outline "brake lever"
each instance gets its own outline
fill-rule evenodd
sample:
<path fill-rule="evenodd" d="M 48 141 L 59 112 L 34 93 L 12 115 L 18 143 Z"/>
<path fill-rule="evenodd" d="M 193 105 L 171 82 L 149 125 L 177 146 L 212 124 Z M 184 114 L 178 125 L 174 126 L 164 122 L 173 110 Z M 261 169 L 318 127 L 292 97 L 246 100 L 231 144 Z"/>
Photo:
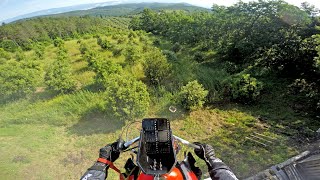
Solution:
<path fill-rule="evenodd" d="M 191 143 L 188 141 L 181 138 L 177 136 L 174 135 L 172 136 L 183 144 L 186 145 L 195 149 L 201 149 L 201 147 L 195 144 Z"/>

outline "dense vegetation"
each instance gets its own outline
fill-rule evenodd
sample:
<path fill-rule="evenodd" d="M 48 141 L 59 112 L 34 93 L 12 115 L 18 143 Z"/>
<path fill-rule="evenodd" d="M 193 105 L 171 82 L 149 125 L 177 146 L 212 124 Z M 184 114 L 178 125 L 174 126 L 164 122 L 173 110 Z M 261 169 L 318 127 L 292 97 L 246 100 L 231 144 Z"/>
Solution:
<path fill-rule="evenodd" d="M 320 72 L 317 51 L 319 30 L 317 27 L 320 23 L 319 17 L 315 17 L 316 9 L 305 2 L 301 9 L 281 1 L 262 2 L 244 3 L 240 2 L 230 7 L 213 5 L 213 12 L 187 13 L 183 11 L 167 12 L 159 13 L 146 8 L 141 15 L 134 18 L 130 26 L 135 30 L 141 30 L 165 37 L 175 44 L 172 50 L 177 54 L 181 45 L 194 49 L 189 54 L 201 66 L 209 66 L 212 71 L 224 71 L 221 75 L 224 80 L 212 84 L 212 79 L 203 77 L 199 80 L 210 91 L 219 92 L 216 96 L 223 94 L 224 98 L 244 103 L 249 103 L 255 101 L 263 90 L 273 91 L 272 87 L 262 86 L 275 80 L 270 77 L 282 79 L 289 84 L 284 88 L 292 95 L 304 98 L 294 99 L 297 106 L 307 105 L 307 109 L 314 114 L 319 111 L 320 98 L 318 90 L 320 86 L 319 82 Z M 213 96 L 214 101 L 218 99 Z"/>
<path fill-rule="evenodd" d="M 192 141 L 198 141 L 210 143 L 215 147 L 217 155 L 230 165 L 239 178 L 247 177 L 273 164 L 281 162 L 298 152 L 307 142 L 312 143 L 315 132 L 319 126 L 320 94 L 320 21 L 315 8 L 305 2 L 300 9 L 281 1 L 260 1 L 247 3 L 240 2 L 230 7 L 213 5 L 212 12 L 206 11 L 164 10 L 156 11 L 146 9 L 132 17 L 105 17 L 97 12 L 96 17 L 83 16 L 79 17 L 43 17 L 7 24 L 0 27 L 0 136 L 0 149 L 3 154 L 0 159 L 1 176 L 6 179 L 27 178 L 55 179 L 78 178 L 94 160 L 99 147 L 115 140 L 121 132 L 121 128 L 131 121 L 148 116 L 158 116 L 170 118 L 174 133 Z M 270 138 L 265 146 L 247 139 L 258 133 Z M 48 164 L 31 173 L 29 169 L 43 164 Z M 205 170 L 205 164 L 199 160 L 199 165 Z M 168 107 L 175 109 L 175 113 L 170 113 Z M 119 164 L 127 158 L 122 156 Z M 111 178 L 117 176 L 111 173 Z M 12 178 L 12 171 L 16 175 Z"/>

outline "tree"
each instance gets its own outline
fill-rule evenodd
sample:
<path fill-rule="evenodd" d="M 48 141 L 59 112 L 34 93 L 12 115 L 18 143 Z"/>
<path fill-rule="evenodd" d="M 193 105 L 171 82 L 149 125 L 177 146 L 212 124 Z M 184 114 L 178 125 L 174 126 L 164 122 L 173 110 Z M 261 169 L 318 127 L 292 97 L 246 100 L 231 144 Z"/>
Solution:
<path fill-rule="evenodd" d="M 14 41 L 10 40 L 4 40 L 0 41 L 0 48 L 2 48 L 7 51 L 10 52 L 15 52 L 19 47 Z"/>
<path fill-rule="evenodd" d="M 33 48 L 36 56 L 37 58 L 42 59 L 44 58 L 45 51 L 45 47 L 43 43 L 39 43 L 35 44 Z"/>
<path fill-rule="evenodd" d="M 140 81 L 135 80 L 134 78 L 121 75 L 117 74 L 113 74 L 106 82 L 107 89 L 106 92 L 107 100 L 106 109 L 112 112 L 117 116 L 123 118 L 132 120 L 135 118 L 142 117 L 148 111 L 150 98 L 147 89 L 146 85 Z"/>
<path fill-rule="evenodd" d="M 127 50 L 125 58 L 125 62 L 129 65 L 133 65 L 140 61 L 141 59 L 140 53 L 141 54 L 136 48 L 132 47 L 128 47 Z"/>
<path fill-rule="evenodd" d="M 11 58 L 9 53 L 7 52 L 2 48 L 0 48 L 0 59 L 9 60 Z"/>
<path fill-rule="evenodd" d="M 57 39 L 54 39 L 53 43 L 55 47 L 62 47 L 64 45 L 64 41 L 60 38 L 55 38 Z"/>
<path fill-rule="evenodd" d="M 157 86 L 162 84 L 164 80 L 170 76 L 171 68 L 171 66 L 167 61 L 166 57 L 156 48 L 154 48 L 151 52 L 146 55 L 145 60 L 146 60 L 144 69 L 145 75 L 147 79 L 151 85 Z"/>
<path fill-rule="evenodd" d="M 35 61 L 28 61 L 26 60 L 19 62 L 12 60 L 10 60 L 0 65 L 0 94 L 3 98 L 12 97 L 24 97 L 34 92 L 39 82 L 39 77 L 41 77 L 41 69 L 39 64 Z"/>
<path fill-rule="evenodd" d="M 74 91 L 76 88 L 76 84 L 72 77 L 70 63 L 65 49 L 59 48 L 58 52 L 57 53 L 57 58 L 51 66 L 47 72 L 45 76 L 45 82 L 47 85 L 49 89 L 62 93 L 66 93 Z"/>
<path fill-rule="evenodd" d="M 307 13 L 310 17 L 315 17 L 318 13 L 319 15 L 320 10 L 316 8 L 314 7 L 316 6 L 309 4 L 311 3 L 306 2 L 302 2 L 301 5 L 301 9 Z"/>
<path fill-rule="evenodd" d="M 101 48 L 107 50 L 105 49 L 110 49 L 114 46 L 108 41 L 109 40 L 103 39 L 100 37 L 97 38 L 97 43 Z"/>
<path fill-rule="evenodd" d="M 205 99 L 208 94 L 208 91 L 204 89 L 202 85 L 200 84 L 195 80 L 194 81 L 188 82 L 189 83 L 185 86 L 183 86 L 178 94 L 178 97 L 179 101 L 184 108 L 188 110 L 192 110 L 197 109 L 203 107 L 204 102 L 205 104 Z"/>
<path fill-rule="evenodd" d="M 232 100 L 240 102 L 246 104 L 251 103 L 257 100 L 257 98 L 260 94 L 263 88 L 263 84 L 255 78 L 253 77 L 249 74 L 244 74 L 240 73 L 235 75 L 229 79 L 225 81 L 227 81 L 226 86 L 228 89 L 228 91 L 226 95 L 230 97 L 231 99 Z"/>

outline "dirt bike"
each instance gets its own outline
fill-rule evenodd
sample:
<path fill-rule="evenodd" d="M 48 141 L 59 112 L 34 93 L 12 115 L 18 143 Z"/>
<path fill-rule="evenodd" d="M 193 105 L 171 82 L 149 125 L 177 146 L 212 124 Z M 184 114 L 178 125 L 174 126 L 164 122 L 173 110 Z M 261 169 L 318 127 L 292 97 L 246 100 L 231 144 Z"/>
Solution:
<path fill-rule="evenodd" d="M 136 157 L 136 161 L 134 156 L 128 159 L 124 167 L 126 171 L 125 173 L 121 173 L 117 168 L 113 168 L 120 174 L 120 179 L 122 180 L 126 179 L 131 180 L 156 180 L 160 179 L 177 180 L 183 179 L 192 180 L 199 180 L 201 175 L 201 170 L 195 166 L 195 162 L 196 162 L 191 153 L 185 154 L 185 158 L 181 161 L 177 161 L 177 155 L 181 148 L 180 144 L 197 149 L 201 147 L 172 134 L 170 123 L 166 118 L 148 118 L 142 120 L 142 128 L 140 131 L 140 136 L 134 138 L 130 140 L 124 141 L 121 137 L 118 141 L 118 149 L 123 152 L 132 151 Z M 138 144 L 137 147 L 133 145 Z"/>

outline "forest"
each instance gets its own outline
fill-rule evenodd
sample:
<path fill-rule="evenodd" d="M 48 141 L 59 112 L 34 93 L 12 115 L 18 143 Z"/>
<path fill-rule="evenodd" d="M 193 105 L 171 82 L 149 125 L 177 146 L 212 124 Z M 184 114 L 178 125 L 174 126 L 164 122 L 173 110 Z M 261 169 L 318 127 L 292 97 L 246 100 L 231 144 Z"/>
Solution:
<path fill-rule="evenodd" d="M 96 158 L 98 149 L 106 144 L 115 141 L 126 124 L 144 117 L 164 117 L 170 119 L 174 133 L 191 141 L 197 141 L 212 144 L 218 156 L 226 162 L 240 179 L 251 176 L 273 165 L 284 161 L 316 143 L 316 132 L 320 126 L 320 21 L 319 10 L 309 3 L 302 3 L 300 8 L 279 0 L 261 1 L 247 3 L 240 2 L 228 7 L 213 4 L 210 11 L 196 8 L 192 11 L 178 8 L 147 8 L 121 15 L 99 14 L 103 9 L 66 15 L 39 17 L 18 21 L 0 26 L 0 136 L 1 140 L 0 175 L 6 179 L 72 179 L 79 178 Z M 127 157 L 123 156 L 117 162 L 121 167 Z M 198 165 L 205 171 L 205 162 L 198 161 Z M 169 107 L 174 107 L 178 110 L 174 113 L 169 111 Z M 269 139 L 253 139 L 259 135 Z M 116 179 L 116 173 L 110 173 L 111 178 Z M 30 172 L 36 166 L 40 168 Z"/>

